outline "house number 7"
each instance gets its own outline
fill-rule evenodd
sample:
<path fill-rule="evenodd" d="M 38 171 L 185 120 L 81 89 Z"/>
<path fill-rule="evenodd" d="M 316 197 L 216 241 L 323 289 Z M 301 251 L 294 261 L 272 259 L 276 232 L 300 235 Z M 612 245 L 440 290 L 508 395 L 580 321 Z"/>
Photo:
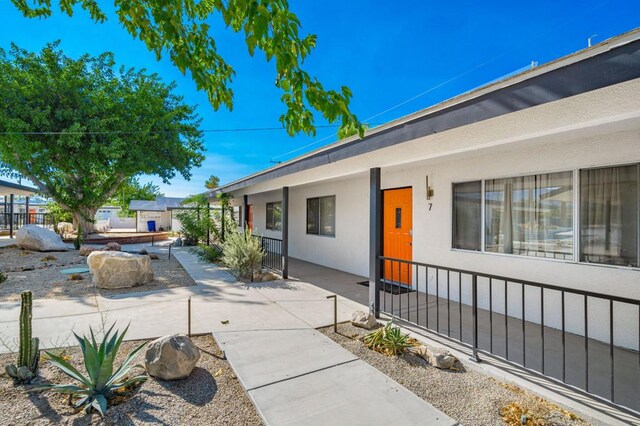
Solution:
<path fill-rule="evenodd" d="M 428 203 L 428 211 L 431 211 L 432 209 L 432 203 Z"/>

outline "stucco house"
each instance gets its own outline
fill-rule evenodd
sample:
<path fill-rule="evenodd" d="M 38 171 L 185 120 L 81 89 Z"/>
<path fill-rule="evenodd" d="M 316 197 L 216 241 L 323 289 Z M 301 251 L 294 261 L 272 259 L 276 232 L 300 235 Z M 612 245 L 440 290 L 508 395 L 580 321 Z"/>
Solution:
<path fill-rule="evenodd" d="M 624 392 L 640 385 L 638 353 L 640 346 L 640 30 L 635 30 L 581 51 L 477 89 L 368 131 L 363 139 L 347 138 L 225 185 L 209 193 L 212 204 L 219 192 L 232 193 L 235 205 L 243 208 L 241 222 L 265 236 L 282 240 L 283 275 L 287 276 L 287 258 L 292 257 L 369 278 L 369 308 L 463 342 L 477 354 L 496 356 L 640 412 L 638 392 Z"/>
<path fill-rule="evenodd" d="M 155 229 L 158 231 L 171 231 L 180 232 L 181 228 L 180 222 L 174 215 L 174 210 L 185 208 L 181 204 L 184 198 L 176 197 L 169 197 L 159 196 L 154 200 L 130 200 L 129 210 L 135 212 L 135 226 L 136 232 L 148 232 L 149 228 L 148 221 L 155 221 Z"/>

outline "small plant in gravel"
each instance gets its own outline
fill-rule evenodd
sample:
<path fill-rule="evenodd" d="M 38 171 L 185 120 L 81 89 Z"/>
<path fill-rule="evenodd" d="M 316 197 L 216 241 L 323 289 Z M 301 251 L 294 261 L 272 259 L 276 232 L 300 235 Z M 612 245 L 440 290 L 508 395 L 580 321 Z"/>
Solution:
<path fill-rule="evenodd" d="M 55 256 L 49 255 L 44 257 L 40 260 L 43 262 L 52 261 L 58 260 L 57 259 Z"/>
<path fill-rule="evenodd" d="M 5 367 L 6 373 L 17 383 L 22 383 L 29 384 L 37 373 L 40 356 L 39 345 L 39 338 L 32 338 L 32 294 L 29 290 L 21 294 L 20 330 L 19 341 L 19 355 L 17 364 L 10 364 Z"/>
<path fill-rule="evenodd" d="M 70 280 L 73 281 L 79 281 L 84 279 L 82 275 L 80 274 L 71 274 L 69 277 Z"/>
<path fill-rule="evenodd" d="M 1 284 L 7 280 L 8 278 L 6 274 L 4 274 L 1 270 L 0 272 L 0 284 Z"/>
<path fill-rule="evenodd" d="M 74 333 L 82 351 L 85 366 L 88 376 L 81 373 L 69 362 L 61 356 L 50 352 L 46 352 L 49 362 L 80 384 L 46 384 L 37 386 L 33 390 L 48 390 L 71 395 L 72 400 L 76 400 L 72 405 L 77 409 L 84 409 L 87 414 L 94 408 L 101 416 L 105 415 L 108 405 L 116 403 L 134 387 L 147 380 L 147 375 L 128 377 L 130 370 L 135 367 L 144 368 L 140 365 L 131 365 L 136 356 L 145 346 L 148 342 L 143 343 L 130 352 L 120 366 L 114 371 L 114 363 L 115 359 L 128 327 L 120 335 L 117 331 L 111 336 L 115 323 L 105 334 L 101 344 L 97 343 L 92 329 L 90 328 L 90 340 L 85 336 L 81 337 Z"/>
<path fill-rule="evenodd" d="M 400 328 L 393 326 L 392 322 L 388 322 L 385 326 L 365 335 L 363 339 L 364 344 L 371 349 L 389 356 L 398 355 L 405 353 L 407 349 L 416 345 L 415 340 L 410 337 L 409 334 L 403 334 Z"/>
<path fill-rule="evenodd" d="M 221 259 L 224 263 L 228 267 L 241 277 L 248 277 L 253 281 L 255 273 L 260 271 L 265 252 L 261 245 L 260 239 L 253 236 L 251 229 L 246 229 L 244 232 L 238 231 L 230 233 L 227 237 L 223 245 L 223 254 Z"/>

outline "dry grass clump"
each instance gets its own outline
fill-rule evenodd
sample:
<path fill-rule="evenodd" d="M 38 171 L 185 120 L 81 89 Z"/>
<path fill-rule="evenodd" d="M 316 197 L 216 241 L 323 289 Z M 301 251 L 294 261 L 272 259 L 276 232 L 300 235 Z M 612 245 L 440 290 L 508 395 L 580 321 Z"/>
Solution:
<path fill-rule="evenodd" d="M 524 390 L 514 385 L 498 382 L 504 388 L 514 393 L 526 397 L 526 402 L 512 402 L 502 407 L 499 414 L 507 426 L 546 426 L 551 424 L 546 419 L 550 418 L 554 412 L 563 416 L 572 421 L 582 421 L 579 417 L 573 413 L 545 400 L 545 399 L 530 394 Z"/>
<path fill-rule="evenodd" d="M 41 259 L 42 262 L 53 261 L 57 260 L 56 256 L 48 255 Z"/>
<path fill-rule="evenodd" d="M 84 279 L 82 275 L 80 274 L 71 274 L 69 277 L 70 280 L 73 281 L 79 281 Z"/>

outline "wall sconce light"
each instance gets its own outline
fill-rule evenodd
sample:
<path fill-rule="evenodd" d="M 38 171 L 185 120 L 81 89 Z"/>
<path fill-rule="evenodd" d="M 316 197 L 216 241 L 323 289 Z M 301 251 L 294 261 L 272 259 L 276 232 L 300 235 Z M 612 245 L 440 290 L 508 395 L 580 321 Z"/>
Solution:
<path fill-rule="evenodd" d="M 429 200 L 434 196 L 434 190 L 429 185 L 429 177 L 427 176 L 425 177 L 426 189 L 426 199 Z"/>

